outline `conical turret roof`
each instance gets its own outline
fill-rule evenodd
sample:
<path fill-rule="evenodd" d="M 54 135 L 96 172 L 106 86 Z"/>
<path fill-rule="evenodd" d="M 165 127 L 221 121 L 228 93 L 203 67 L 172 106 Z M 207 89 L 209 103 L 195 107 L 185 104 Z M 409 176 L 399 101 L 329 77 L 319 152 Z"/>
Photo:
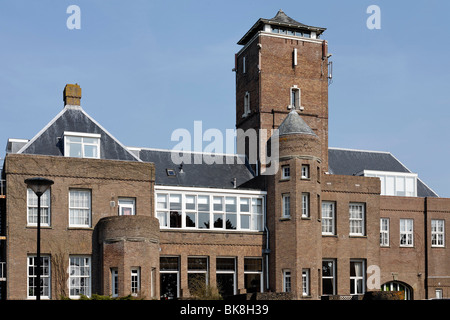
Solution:
<path fill-rule="evenodd" d="M 317 136 L 314 132 L 308 125 L 300 116 L 294 108 L 287 116 L 283 121 L 278 129 L 279 131 L 278 135 L 281 136 L 293 134 L 305 134 Z"/>

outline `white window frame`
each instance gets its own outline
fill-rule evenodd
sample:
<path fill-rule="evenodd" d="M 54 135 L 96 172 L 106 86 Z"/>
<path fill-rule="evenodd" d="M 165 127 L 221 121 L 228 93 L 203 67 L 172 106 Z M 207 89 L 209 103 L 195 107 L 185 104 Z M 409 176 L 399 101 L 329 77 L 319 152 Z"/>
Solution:
<path fill-rule="evenodd" d="M 290 88 L 290 104 L 291 108 L 297 110 L 301 110 L 301 89 L 295 86 Z"/>
<path fill-rule="evenodd" d="M 432 219 L 431 222 L 431 246 L 434 247 L 444 247 L 445 245 L 445 220 L 443 219 Z"/>
<path fill-rule="evenodd" d="M 350 260 L 350 269 L 352 263 L 357 264 L 361 267 L 359 267 L 360 274 L 356 274 L 352 276 L 350 271 L 350 293 L 351 295 L 364 294 L 365 292 L 365 277 L 366 279 L 365 272 L 365 261 L 363 260 L 352 260 L 354 259 Z M 358 291 L 358 282 L 360 285 L 361 292 Z M 353 279 L 354 282 L 353 285 L 353 288 L 351 284 Z"/>
<path fill-rule="evenodd" d="M 336 260 L 334 259 L 323 259 L 322 264 L 322 294 L 324 295 L 335 295 L 336 293 Z M 326 294 L 323 292 L 324 284 L 323 286 L 323 281 L 327 279 L 331 279 L 332 283 L 333 292 L 330 294 L 331 293 L 326 293 Z M 332 275 L 330 276 L 325 276 L 323 273 L 323 263 L 331 263 L 332 265 L 331 272 L 332 270 Z"/>
<path fill-rule="evenodd" d="M 302 270 L 302 295 L 305 296 L 310 296 L 310 269 L 305 269 L 307 268 L 303 269 Z"/>
<path fill-rule="evenodd" d="M 322 221 L 322 235 L 335 235 L 336 233 L 335 222 L 336 224 L 336 216 L 335 203 L 331 201 L 322 201 L 321 219 Z"/>
<path fill-rule="evenodd" d="M 400 219 L 400 247 L 413 247 L 414 245 L 414 220 L 412 219 Z"/>
<path fill-rule="evenodd" d="M 43 294 L 39 297 L 42 299 L 51 299 L 51 260 L 50 256 L 45 255 L 41 255 L 41 273 L 40 277 L 43 284 L 42 288 Z M 27 299 L 36 299 L 36 289 L 35 284 L 30 288 L 30 283 L 31 279 L 34 284 L 36 276 L 36 260 L 37 256 L 27 256 Z M 30 274 L 31 268 L 34 274 Z"/>
<path fill-rule="evenodd" d="M 204 275 L 205 279 L 205 285 L 208 285 L 209 281 L 209 273 L 210 265 L 209 267 L 210 262 L 208 256 L 188 256 L 187 259 L 187 263 L 188 283 L 189 286 L 189 279 L 191 275 Z M 206 260 L 206 264 L 205 269 L 191 269 L 189 266 L 189 259 L 198 259 L 198 258 Z"/>
<path fill-rule="evenodd" d="M 301 179 L 310 179 L 310 166 L 307 164 L 303 164 L 301 167 Z"/>
<path fill-rule="evenodd" d="M 27 191 L 27 226 L 37 226 L 37 218 L 38 214 L 37 212 L 38 202 L 38 198 L 32 189 L 28 188 Z M 48 189 L 41 197 L 41 201 L 40 206 L 41 210 L 40 215 L 41 221 L 40 226 L 51 226 L 51 189 Z"/>
<path fill-rule="evenodd" d="M 264 289 L 263 284 L 263 274 L 264 270 L 263 259 L 259 257 L 244 257 L 244 286 L 245 284 L 245 275 L 250 275 L 255 274 L 259 275 L 260 281 L 260 292 L 263 292 Z M 246 260 L 258 260 L 260 261 L 261 269 L 260 271 L 250 270 L 245 270 L 245 264 Z"/>
<path fill-rule="evenodd" d="M 310 194 L 305 192 L 303 193 L 302 194 L 302 217 L 305 218 L 309 218 L 310 216 Z"/>
<path fill-rule="evenodd" d="M 211 189 L 199 188 L 191 188 L 160 186 L 162 187 L 155 186 L 155 196 L 156 200 L 155 215 L 160 221 L 160 228 L 165 229 L 184 229 L 207 230 L 239 231 L 258 232 L 263 231 L 265 215 L 265 196 L 266 192 L 256 191 L 243 191 L 218 189 L 216 192 L 211 192 Z M 170 225 L 170 217 L 171 211 L 177 211 L 181 216 L 181 223 L 180 227 L 175 227 Z M 181 195 L 181 210 L 170 210 L 170 197 Z M 195 226 L 187 226 L 187 217 L 195 218 Z M 187 207 L 188 201 L 191 201 L 193 196 L 195 200 L 195 205 Z M 199 199 L 209 199 L 202 207 Z M 246 201 L 248 201 L 248 205 L 241 206 Z M 206 222 L 209 222 L 208 228 L 204 226 Z M 216 224 L 218 218 L 221 223 L 220 225 Z M 209 215 L 209 221 L 206 217 L 207 212 Z M 226 223 L 229 218 L 231 223 Z M 203 214 L 200 220 L 199 214 Z"/>
<path fill-rule="evenodd" d="M 178 256 L 160 256 L 160 260 L 162 258 L 176 258 L 177 260 L 177 269 L 170 269 L 166 270 L 160 269 L 159 273 L 161 278 L 161 274 L 176 274 L 177 289 L 176 296 L 173 298 L 178 298 L 180 295 L 180 257 Z M 160 280 L 160 287 L 162 283 Z"/>
<path fill-rule="evenodd" d="M 136 199 L 134 198 L 119 197 L 118 200 L 118 214 L 121 215 L 136 215 Z M 131 212 L 128 214 L 124 214 L 124 212 L 123 211 L 128 209 Z"/>
<path fill-rule="evenodd" d="M 92 223 L 92 193 L 90 189 L 70 189 L 69 192 L 69 227 L 86 228 L 90 228 Z M 88 200 L 89 202 L 87 207 L 85 206 L 72 206 L 72 202 L 73 192 L 80 192 L 87 193 L 88 195 Z M 79 215 L 75 217 L 75 213 L 82 211 L 86 213 L 87 218 L 88 222 L 86 223 L 81 223 L 70 222 L 73 220 L 79 220 L 81 219 Z"/>
<path fill-rule="evenodd" d="M 365 220 L 366 212 L 365 207 L 366 207 L 364 203 L 350 203 L 349 206 L 349 231 L 350 229 L 349 235 L 352 236 L 364 236 L 365 234 Z"/>
<path fill-rule="evenodd" d="M 283 165 L 282 168 L 282 177 L 280 178 L 285 179 L 290 179 L 290 166 L 288 165 Z"/>
<path fill-rule="evenodd" d="M 141 286 L 141 276 L 140 267 L 132 267 L 131 270 L 130 274 L 131 278 L 130 289 L 131 287 L 131 295 L 134 296 L 138 296 L 139 292 L 140 294 Z"/>
<path fill-rule="evenodd" d="M 250 106 L 250 94 L 247 90 L 244 95 L 244 111 L 242 117 L 245 117 L 251 113 Z"/>
<path fill-rule="evenodd" d="M 435 298 L 438 299 L 442 299 L 443 297 L 443 289 L 438 288 L 436 289 L 435 290 Z"/>
<path fill-rule="evenodd" d="M 80 256 L 76 255 L 69 257 L 69 293 L 69 297 L 73 299 L 79 299 L 81 295 L 84 295 L 90 298 L 91 294 L 91 256 Z M 72 290 L 79 290 L 79 294 L 73 294 Z M 76 261 L 81 262 L 80 265 L 73 265 Z M 83 281 L 84 285 L 81 284 Z"/>
<path fill-rule="evenodd" d="M 389 218 L 380 218 L 380 246 L 388 247 L 389 245 L 389 222 L 390 224 Z"/>
<path fill-rule="evenodd" d="M 289 218 L 291 217 L 290 212 L 290 194 L 288 193 L 284 194 L 282 194 L 282 218 Z"/>
<path fill-rule="evenodd" d="M 361 175 L 367 177 L 377 177 L 380 179 L 381 189 L 381 195 L 403 196 L 412 197 L 417 197 L 417 185 L 418 175 L 414 173 L 392 172 L 381 171 L 371 170 L 363 170 L 355 175 Z"/>
<path fill-rule="evenodd" d="M 67 157 L 78 157 L 73 155 L 71 156 L 70 153 L 71 144 L 81 144 L 81 154 L 78 158 L 87 158 L 100 159 L 100 142 L 101 134 L 84 133 L 76 132 L 72 132 L 64 131 L 64 156 Z M 88 146 L 93 146 L 97 148 L 96 156 L 90 157 L 86 156 L 85 147 Z M 71 142 L 70 140 L 71 136 L 73 138 L 80 138 L 80 142 Z M 86 141 L 88 139 L 95 139 L 95 143 L 91 143 Z"/>
<path fill-rule="evenodd" d="M 222 274 L 228 274 L 233 276 L 233 294 L 236 294 L 237 292 L 236 271 L 236 257 L 229 257 L 220 256 L 216 257 L 216 282 L 217 280 L 217 275 Z M 217 259 L 228 259 L 233 260 L 233 266 L 234 266 L 233 270 L 225 269 L 219 269 L 217 266 Z"/>
<path fill-rule="evenodd" d="M 118 297 L 119 289 L 118 268 L 111 268 L 111 296 L 114 297 Z"/>
<path fill-rule="evenodd" d="M 283 270 L 283 292 L 291 292 L 292 290 L 292 282 L 291 271 L 290 269 L 287 269 Z"/>

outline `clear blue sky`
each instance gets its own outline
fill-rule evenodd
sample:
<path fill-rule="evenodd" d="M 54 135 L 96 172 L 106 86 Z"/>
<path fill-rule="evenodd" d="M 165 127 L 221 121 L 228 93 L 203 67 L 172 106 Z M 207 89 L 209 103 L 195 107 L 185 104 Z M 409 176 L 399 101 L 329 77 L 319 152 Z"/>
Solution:
<path fill-rule="evenodd" d="M 414 1 L 337 1 L 333 0 L 311 1 L 272 1 L 253 0 L 201 1 L 197 0 L 149 1 L 42 0 L 38 1 L 2 0 L 0 6 L 0 156 L 4 156 L 7 138 L 30 139 L 63 108 L 62 93 L 65 83 L 79 83 L 83 90 L 82 107 L 125 145 L 171 149 L 176 143 L 169 139 L 176 128 L 192 130 L 194 121 L 203 120 L 203 129 L 216 128 L 223 131 L 234 128 L 235 89 L 234 54 L 241 48 L 235 43 L 260 17 L 271 18 L 280 9 L 299 22 L 327 28 L 322 38 L 327 39 L 334 64 L 334 77 L 329 89 L 329 146 L 391 152 L 441 196 L 450 197 L 450 171 L 448 167 L 450 156 L 450 95 L 449 28 L 450 2 L 444 0 Z M 381 30 L 369 30 L 366 26 L 367 6 L 377 4 L 381 10 Z M 81 10 L 81 30 L 69 30 L 66 25 L 68 5 L 77 4 Z"/>

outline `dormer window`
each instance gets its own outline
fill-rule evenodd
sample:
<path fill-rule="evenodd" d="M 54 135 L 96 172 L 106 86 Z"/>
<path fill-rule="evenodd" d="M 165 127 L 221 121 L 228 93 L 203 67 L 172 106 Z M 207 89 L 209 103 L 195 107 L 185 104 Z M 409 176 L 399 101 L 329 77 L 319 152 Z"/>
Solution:
<path fill-rule="evenodd" d="M 100 158 L 100 139 L 101 135 L 99 134 L 82 133 L 76 132 L 64 132 L 64 156 L 68 157 L 87 158 L 92 158 L 96 159 Z"/>

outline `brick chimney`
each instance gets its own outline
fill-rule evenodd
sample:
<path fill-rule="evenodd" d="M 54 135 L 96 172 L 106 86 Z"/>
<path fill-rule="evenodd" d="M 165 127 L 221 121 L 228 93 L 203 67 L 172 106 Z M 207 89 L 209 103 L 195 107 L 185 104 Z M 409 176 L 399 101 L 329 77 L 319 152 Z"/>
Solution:
<path fill-rule="evenodd" d="M 81 87 L 77 84 L 67 84 L 64 89 L 63 95 L 64 105 L 64 106 L 69 105 L 73 105 L 80 106 L 81 92 Z"/>

